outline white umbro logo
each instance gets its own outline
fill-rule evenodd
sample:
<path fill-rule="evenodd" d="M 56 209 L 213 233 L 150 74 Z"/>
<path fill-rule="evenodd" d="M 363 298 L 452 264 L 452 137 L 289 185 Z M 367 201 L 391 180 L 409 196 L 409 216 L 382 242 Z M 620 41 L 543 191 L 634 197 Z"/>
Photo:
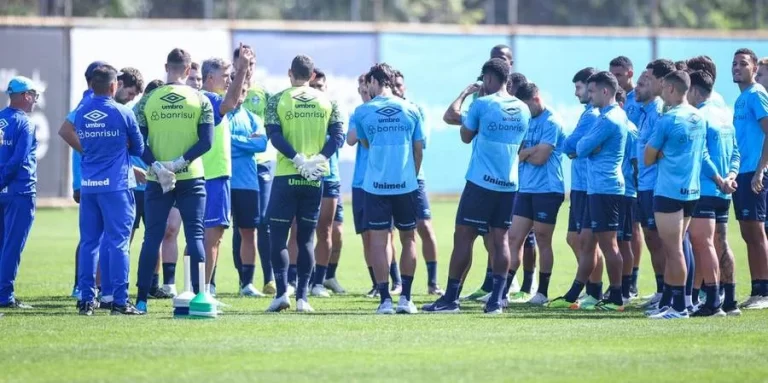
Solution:
<path fill-rule="evenodd" d="M 107 117 L 107 114 L 98 110 L 94 110 L 82 116 L 86 119 L 92 122 L 97 122 Z"/>
<path fill-rule="evenodd" d="M 0 119 L 0 129 L 4 129 L 5 128 L 9 125 L 8 122 L 4 119 Z"/>

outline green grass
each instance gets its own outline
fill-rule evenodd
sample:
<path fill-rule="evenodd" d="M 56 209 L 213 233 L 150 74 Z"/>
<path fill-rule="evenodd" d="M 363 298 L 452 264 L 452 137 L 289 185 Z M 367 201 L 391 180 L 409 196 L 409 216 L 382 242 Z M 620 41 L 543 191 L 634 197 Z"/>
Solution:
<path fill-rule="evenodd" d="M 217 277 L 220 299 L 232 306 L 216 321 L 172 320 L 170 301 L 150 301 L 150 316 L 129 318 L 111 317 L 102 312 L 91 318 L 79 317 L 69 296 L 73 273 L 73 250 L 78 239 L 75 210 L 41 210 L 38 215 L 23 258 L 17 285 L 18 296 L 37 308 L 28 312 L 11 311 L 0 319 L 0 381 L 36 382 L 41 381 L 225 381 L 229 382 L 304 381 L 513 381 L 723 381 L 732 382 L 767 381 L 768 312 L 747 312 L 739 318 L 651 322 L 638 311 L 619 314 L 600 314 L 514 307 L 502 316 L 485 317 L 476 303 L 463 305 L 464 314 L 455 316 L 424 315 L 380 317 L 373 314 L 378 302 L 361 296 L 370 285 L 358 241 L 348 223 L 338 277 L 351 294 L 326 300 L 312 299 L 315 315 L 299 315 L 293 312 L 276 315 L 263 314 L 270 300 L 235 298 L 236 286 L 228 232 Z M 565 292 L 572 279 L 576 260 L 564 241 L 568 208 L 563 207 L 558 226 L 555 271 L 550 289 L 553 295 Z M 455 201 L 433 203 L 434 222 L 439 240 L 441 285 L 445 283 L 456 205 Z M 748 294 L 745 248 L 733 224 L 729 233 L 737 258 L 740 298 Z M 478 286 L 484 273 L 485 256 L 478 240 L 468 288 Z M 427 302 L 425 266 L 420 262 L 415 283 L 417 305 Z M 641 271 L 641 295 L 653 290 L 653 276 L 646 252 Z M 139 241 L 132 246 L 133 278 L 140 245 Z"/>

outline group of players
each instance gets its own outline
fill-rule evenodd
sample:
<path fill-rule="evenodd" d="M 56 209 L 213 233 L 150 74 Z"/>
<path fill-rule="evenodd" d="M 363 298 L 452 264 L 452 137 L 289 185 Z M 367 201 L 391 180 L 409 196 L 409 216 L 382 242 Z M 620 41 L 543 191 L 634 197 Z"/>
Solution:
<path fill-rule="evenodd" d="M 256 55 L 243 44 L 234 51 L 233 62 L 212 58 L 197 66 L 186 51 L 177 48 L 167 56 L 167 81 L 154 80 L 144 87 L 141 73 L 129 67 L 119 71 L 104 62 L 94 62 L 86 69 L 87 90 L 58 133 L 76 152 L 73 162 L 75 198 L 80 204 L 80 239 L 74 293 L 83 316 L 105 307 L 114 314 L 139 315 L 148 312 L 147 299 L 175 297 L 176 237 L 183 222 L 194 290 L 215 293 L 215 273 L 221 239 L 232 218 L 234 259 L 242 296 L 274 296 L 268 311 L 287 310 L 295 293 L 297 311 L 312 312 L 307 295 L 323 297 L 345 292 L 336 278 L 343 216 L 338 177 L 338 149 L 344 142 L 357 147 L 352 198 L 355 231 L 360 234 L 373 287 L 368 295 L 381 298 L 377 313 L 417 313 L 410 293 L 417 263 L 415 231 L 421 236 L 428 275 L 428 293 L 441 296 L 422 311 L 459 313 L 463 282 L 471 265 L 473 243 L 482 234 L 489 258 L 483 287 L 461 299 L 483 301 L 485 313 L 498 314 L 511 303 L 527 303 L 558 308 L 621 311 L 637 296 L 637 279 L 643 242 L 648 246 L 657 283 L 657 292 L 641 301 L 651 318 L 664 319 L 741 314 L 735 298 L 734 260 L 725 235 L 731 196 L 748 253 L 753 292 L 741 308 L 768 308 L 768 254 L 765 231 L 766 205 L 763 177 L 768 164 L 768 145 L 764 145 L 768 111 L 768 63 L 746 48 L 735 52 L 731 76 L 742 92 L 732 113 L 713 89 L 717 67 L 707 55 L 676 63 L 662 58 L 648 63 L 634 87 L 634 66 L 623 55 L 609 62 L 609 72 L 585 67 L 573 76 L 576 96 L 585 108 L 573 133 L 566 137 L 558 114 L 542 102 L 538 86 L 512 70 L 512 55 L 508 46 L 494 46 L 478 80 L 462 91 L 443 116 L 446 123 L 460 126 L 462 142 L 472 145 L 472 154 L 459 206 L 446 292 L 438 288 L 436 243 L 421 168 L 426 141 L 423 109 L 405 99 L 404 75 L 387 64 L 377 64 L 359 78 L 358 91 L 364 102 L 345 120 L 335 102 L 325 94 L 325 76 L 306 55 L 294 58 L 289 73 L 291 87 L 272 96 L 251 80 Z M 6 222 L 22 222 L 0 261 L 0 306 L 26 308 L 13 294 L 13 281 L 32 218 L 18 212 L 18 198 L 34 199 L 34 134 L 17 171 L 0 179 L 0 187 L 20 185 L 3 203 Z M 554 262 L 552 240 L 559 208 L 564 201 L 563 154 L 572 159 L 568 242 L 579 262 L 573 285 L 565 295 L 550 300 L 548 289 Z M 25 119 L 41 91 L 29 79 L 19 78 L 10 83 L 11 107 L 2 112 L 22 121 L 3 132 L 35 131 Z M 128 247 L 143 218 L 145 235 L 139 262 L 136 306 L 128 298 Z M 263 293 L 253 286 L 257 247 L 264 277 Z M 13 164 L 15 150 L 15 142 L 0 149 L 0 162 Z M 402 246 L 399 268 L 395 259 L 393 228 L 397 228 Z M 196 263 L 205 262 L 205 286 L 198 286 Z M 605 294 L 601 283 L 604 267 L 610 280 Z M 518 268 L 523 267 L 523 284 L 515 287 Z M 538 287 L 534 279 L 537 247 L 539 254 Z M 123 105 L 144 94 L 131 111 Z"/>

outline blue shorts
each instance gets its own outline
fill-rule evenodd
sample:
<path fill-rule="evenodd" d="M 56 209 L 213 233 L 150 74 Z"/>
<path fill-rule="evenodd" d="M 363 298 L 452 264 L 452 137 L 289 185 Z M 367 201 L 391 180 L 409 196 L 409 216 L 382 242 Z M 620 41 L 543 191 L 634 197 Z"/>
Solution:
<path fill-rule="evenodd" d="M 260 222 L 260 217 L 259 196 L 260 192 L 256 190 L 242 189 L 231 189 L 232 217 L 233 223 L 235 227 L 240 228 L 252 229 L 257 227 Z"/>
<path fill-rule="evenodd" d="M 509 229 L 511 225 L 511 220 L 514 206 L 515 192 L 502 192 L 489 190 L 467 181 L 460 200 L 456 217 L 456 225 L 460 225 L 474 227 L 481 234 L 485 234 L 489 232 L 490 228 Z"/>
<path fill-rule="evenodd" d="M 731 200 L 712 196 L 701 196 L 694 209 L 692 216 L 694 218 L 698 218 L 715 220 L 716 223 L 726 223 L 728 222 Z"/>
<path fill-rule="evenodd" d="M 271 194 L 275 161 L 269 161 L 257 165 L 259 188 L 259 206 L 260 224 L 267 224 L 268 220 L 266 216 Z"/>
<path fill-rule="evenodd" d="M 751 181 L 755 173 L 753 172 L 739 174 L 735 180 L 739 186 L 732 196 L 735 213 L 737 220 L 742 221 L 759 221 L 764 222 L 766 219 L 766 196 L 768 195 L 765 188 L 758 194 L 753 193 L 751 187 Z M 766 178 L 764 175 L 763 180 L 763 185 L 766 186 Z"/>
<path fill-rule="evenodd" d="M 323 181 L 323 194 L 322 198 L 337 198 L 341 196 L 340 189 L 340 183 L 336 181 Z"/>
<path fill-rule="evenodd" d="M 361 234 L 367 230 L 364 223 L 365 192 L 362 188 L 352 188 L 352 198 L 353 218 L 355 230 L 356 234 Z"/>
<path fill-rule="evenodd" d="M 517 192 L 514 205 L 513 215 L 518 216 L 542 223 L 546 224 L 555 225 L 560 207 L 564 200 L 564 194 L 558 193 L 527 193 Z"/>
<path fill-rule="evenodd" d="M 431 210 L 429 201 L 426 193 L 424 180 L 417 180 L 418 184 L 418 188 L 415 194 L 415 199 L 417 211 L 417 220 L 427 220 L 431 219 Z"/>
<path fill-rule="evenodd" d="M 569 198 L 570 199 L 569 214 L 568 232 L 580 232 L 581 230 L 582 217 L 587 203 L 587 192 L 579 190 L 571 190 Z"/>
<path fill-rule="evenodd" d="M 205 181 L 206 197 L 205 207 L 204 228 L 222 227 L 229 227 L 230 223 L 231 201 L 230 182 L 229 178 L 222 177 Z"/>
<path fill-rule="evenodd" d="M 340 195 L 337 200 L 337 205 L 334 217 L 334 222 L 341 223 L 343 223 L 344 219 L 344 210 L 342 200 Z"/>
<path fill-rule="evenodd" d="M 144 217 L 145 206 L 144 195 L 144 190 L 133 190 L 133 192 L 135 203 L 135 217 L 133 225 L 133 229 L 135 230 L 139 228 L 143 220 L 146 226 L 146 221 Z"/>
<path fill-rule="evenodd" d="M 595 233 L 615 231 L 619 231 L 619 220 L 620 216 L 619 212 L 624 198 L 624 195 L 592 194 L 588 196 L 587 208 L 582 221 L 582 228 L 589 228 Z"/>
<path fill-rule="evenodd" d="M 617 240 L 627 242 L 631 241 L 633 235 L 634 215 L 636 203 L 636 198 L 627 196 L 624 196 L 622 202 L 619 213 L 619 229 L 617 233 Z"/>
<path fill-rule="evenodd" d="M 656 225 L 654 213 L 654 193 L 651 189 L 647 191 L 638 191 L 637 208 L 635 218 L 640 223 L 642 227 L 651 230 L 656 230 Z"/>
<path fill-rule="evenodd" d="M 295 219 L 298 224 L 306 224 L 316 229 L 319 216 L 322 197 L 322 181 L 310 181 L 298 175 L 292 175 L 290 176 L 275 176 L 272 186 L 272 194 L 270 198 L 268 210 L 269 225 L 285 225 L 290 226 Z"/>
<path fill-rule="evenodd" d="M 697 200 L 688 201 L 678 200 L 661 196 L 654 196 L 654 211 L 660 213 L 674 213 L 683 210 L 683 217 L 691 217 L 697 204 Z"/>
<path fill-rule="evenodd" d="M 391 230 L 393 224 L 399 230 L 404 231 L 416 229 L 417 214 L 416 210 L 415 195 L 416 191 L 405 194 L 391 195 L 378 195 L 366 192 L 364 198 L 364 210 L 363 215 L 366 228 L 372 230 Z"/>

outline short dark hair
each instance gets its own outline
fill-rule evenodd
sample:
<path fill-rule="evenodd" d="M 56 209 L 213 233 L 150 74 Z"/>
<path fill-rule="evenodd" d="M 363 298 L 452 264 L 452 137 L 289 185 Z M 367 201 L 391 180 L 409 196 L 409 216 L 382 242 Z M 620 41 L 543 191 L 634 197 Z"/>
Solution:
<path fill-rule="evenodd" d="M 690 87 L 696 87 L 699 91 L 705 95 L 708 95 L 712 92 L 714 84 L 714 80 L 710 74 L 704 71 L 694 71 L 689 74 L 690 82 Z"/>
<path fill-rule="evenodd" d="M 196 62 L 192 62 L 190 65 L 190 69 L 194 70 L 199 71 L 200 67 L 200 65 Z"/>
<path fill-rule="evenodd" d="M 165 85 L 165 84 L 164 80 L 156 79 L 149 82 L 144 90 L 144 93 L 147 94 L 151 93 L 154 90 L 160 87 Z"/>
<path fill-rule="evenodd" d="M 321 69 L 315 68 L 314 67 L 313 72 L 315 76 L 315 80 L 324 79 L 326 78 L 326 74 Z"/>
<path fill-rule="evenodd" d="M 734 54 L 734 56 L 740 54 L 748 55 L 749 56 L 752 63 L 756 65 L 758 60 L 757 56 L 754 51 L 748 48 L 739 48 Z"/>
<path fill-rule="evenodd" d="M 626 101 L 626 92 L 623 88 L 619 87 L 617 90 L 616 95 L 616 102 L 619 103 L 625 103 Z"/>
<path fill-rule="evenodd" d="M 686 62 L 689 72 L 698 71 L 702 71 L 708 73 L 711 77 L 713 82 L 716 80 L 717 74 L 716 66 L 713 60 L 709 56 L 703 55 L 689 58 Z"/>
<path fill-rule="evenodd" d="M 687 61 L 683 60 L 679 60 L 681 61 L 676 61 L 675 64 L 676 70 L 688 71 L 687 70 Z"/>
<path fill-rule="evenodd" d="M 508 83 L 509 83 L 517 87 L 519 87 L 527 83 L 528 83 L 528 81 L 526 77 L 522 73 L 516 72 L 515 73 L 511 73 L 508 77 Z"/>
<path fill-rule="evenodd" d="M 372 79 L 376 79 L 381 86 L 386 86 L 393 87 L 395 78 L 394 72 L 395 70 L 389 65 L 385 63 L 378 63 L 371 67 L 369 71 L 366 75 L 366 82 L 370 83 Z"/>
<path fill-rule="evenodd" d="M 490 54 L 492 58 L 494 52 L 500 52 L 505 50 L 509 50 L 511 56 L 511 49 L 509 46 L 502 44 L 498 44 L 492 48 Z"/>
<path fill-rule="evenodd" d="M 499 58 L 494 58 L 487 61 L 483 66 L 481 71 L 482 75 L 488 74 L 492 75 L 502 83 L 506 83 L 508 75 L 510 71 L 510 65 L 506 61 Z"/>
<path fill-rule="evenodd" d="M 598 71 L 594 68 L 592 67 L 588 67 L 580 70 L 574 75 L 572 81 L 574 84 L 578 82 L 581 82 L 586 84 L 588 79 Z"/>
<path fill-rule="evenodd" d="M 292 60 L 291 67 L 291 71 L 295 79 L 302 80 L 306 80 L 310 79 L 314 69 L 314 65 L 313 61 L 309 56 L 303 55 L 298 55 Z"/>
<path fill-rule="evenodd" d="M 671 84 L 677 92 L 684 93 L 688 91 L 691 85 L 690 77 L 686 71 L 680 70 L 676 70 L 671 73 L 667 74 L 664 78 L 664 82 Z"/>
<path fill-rule="evenodd" d="M 518 87 L 515 97 L 523 101 L 527 101 L 530 100 L 539 94 L 539 89 L 535 83 L 531 82 L 526 82 Z"/>
<path fill-rule="evenodd" d="M 621 67 L 627 69 L 633 69 L 633 64 L 631 60 L 627 57 L 625 56 L 618 56 L 610 61 L 609 66 L 612 67 Z"/>
<path fill-rule="evenodd" d="M 130 67 L 128 67 L 121 69 L 121 73 L 117 76 L 118 81 L 122 81 L 124 87 L 136 87 L 139 93 L 144 92 L 144 80 L 142 75 L 138 69 Z"/>
<path fill-rule="evenodd" d="M 587 84 L 594 83 L 599 86 L 604 87 L 611 89 L 614 93 L 620 88 L 617 80 L 615 76 L 611 73 L 607 71 L 601 71 L 594 74 L 587 79 Z"/>
<path fill-rule="evenodd" d="M 175 48 L 167 55 L 167 64 L 182 65 L 186 67 L 191 65 L 192 61 L 191 56 L 188 52 L 183 49 L 179 48 Z"/>
<path fill-rule="evenodd" d="M 234 49 L 233 54 L 233 58 L 235 59 L 239 58 L 240 54 L 240 47 L 238 47 Z M 250 49 L 252 48 L 248 45 L 244 44 L 242 47 L 242 48 L 246 49 Z"/>
<path fill-rule="evenodd" d="M 93 70 L 90 83 L 91 87 L 96 94 L 104 94 L 109 91 L 109 87 L 113 82 L 117 82 L 118 74 L 117 69 L 108 64 L 106 65 L 102 65 L 98 67 Z"/>
<path fill-rule="evenodd" d="M 401 71 L 397 69 L 393 69 L 394 78 L 402 78 L 404 81 L 404 76 L 402 72 Z"/>
<path fill-rule="evenodd" d="M 665 59 L 658 59 L 650 62 L 646 67 L 646 69 L 650 69 L 652 73 L 655 78 L 659 79 L 663 78 L 670 73 L 676 70 L 675 64 L 671 60 Z"/>

